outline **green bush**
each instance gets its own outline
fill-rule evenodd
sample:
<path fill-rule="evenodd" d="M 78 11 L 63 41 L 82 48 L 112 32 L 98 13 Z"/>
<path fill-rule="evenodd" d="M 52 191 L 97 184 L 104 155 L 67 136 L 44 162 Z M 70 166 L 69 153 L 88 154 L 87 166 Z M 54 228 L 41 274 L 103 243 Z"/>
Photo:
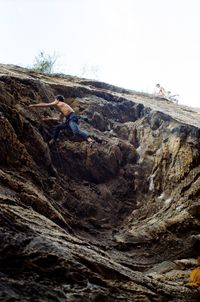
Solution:
<path fill-rule="evenodd" d="M 41 51 L 38 56 L 35 57 L 35 62 L 33 66 L 33 70 L 35 70 L 35 71 L 47 74 L 51 74 L 53 71 L 54 66 L 57 59 L 55 55 L 55 54 L 52 56 Z"/>

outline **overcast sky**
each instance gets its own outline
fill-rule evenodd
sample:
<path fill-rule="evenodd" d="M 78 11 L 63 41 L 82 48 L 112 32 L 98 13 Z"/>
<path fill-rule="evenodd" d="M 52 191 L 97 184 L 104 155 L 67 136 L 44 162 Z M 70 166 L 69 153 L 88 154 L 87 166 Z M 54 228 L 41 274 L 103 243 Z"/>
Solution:
<path fill-rule="evenodd" d="M 13 64 L 24 66 L 32 66 L 35 58 L 41 50 L 51 55 L 56 54 L 57 58 L 55 71 L 78 76 L 88 77 L 138 91 L 153 92 L 156 84 L 159 83 L 172 92 L 180 94 L 180 103 L 195 107 L 200 107 L 200 87 L 199 83 L 200 61 L 200 0 L 0 0 L 0 63 Z"/>

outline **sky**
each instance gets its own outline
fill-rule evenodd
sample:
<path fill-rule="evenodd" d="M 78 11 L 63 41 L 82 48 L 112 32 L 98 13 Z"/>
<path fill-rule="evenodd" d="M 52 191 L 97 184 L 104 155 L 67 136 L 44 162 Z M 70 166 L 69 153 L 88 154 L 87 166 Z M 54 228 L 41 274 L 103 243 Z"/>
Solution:
<path fill-rule="evenodd" d="M 167 90 L 169 90 L 174 94 L 179 94 L 179 104 L 200 108 L 200 87 L 199 83 L 200 61 L 200 0 L 0 0 L 0 63 L 19 65 L 25 67 L 32 67 L 36 58 L 41 51 L 52 56 L 57 56 L 54 71 L 87 78 L 94 79 L 137 91 L 153 93 L 158 82 Z"/>

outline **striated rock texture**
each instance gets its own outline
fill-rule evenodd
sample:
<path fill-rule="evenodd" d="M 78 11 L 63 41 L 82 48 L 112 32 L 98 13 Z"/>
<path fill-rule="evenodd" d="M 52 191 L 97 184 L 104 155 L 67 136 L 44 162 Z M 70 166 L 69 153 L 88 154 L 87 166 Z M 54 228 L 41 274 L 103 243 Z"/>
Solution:
<path fill-rule="evenodd" d="M 0 301 L 28 301 L 75 302 L 82 301 L 105 302 L 199 301 L 200 293 L 198 286 L 194 288 L 187 286 L 191 270 L 199 267 L 196 258 L 200 253 L 200 111 L 184 106 L 179 106 L 151 95 L 127 90 L 102 83 L 64 75 L 48 76 L 14 66 L 0 65 L 0 272 Z M 63 94 L 68 102 L 78 113 L 88 115 L 89 123 L 81 122 L 81 127 L 90 133 L 97 142 L 92 146 L 75 138 L 68 131 L 63 131 L 58 142 L 51 147 L 47 144 L 51 137 L 52 128 L 56 122 L 44 120 L 58 114 L 50 109 L 29 109 L 28 105 L 40 102 L 50 102 L 56 94 Z"/>

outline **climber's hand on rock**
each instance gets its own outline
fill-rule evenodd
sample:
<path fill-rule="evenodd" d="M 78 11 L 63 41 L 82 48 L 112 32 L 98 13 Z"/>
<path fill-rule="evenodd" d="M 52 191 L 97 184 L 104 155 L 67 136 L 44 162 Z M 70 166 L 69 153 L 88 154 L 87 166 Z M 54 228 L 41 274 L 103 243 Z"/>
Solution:
<path fill-rule="evenodd" d="M 34 104 L 32 105 L 27 106 L 30 108 L 34 108 L 36 106 Z"/>
<path fill-rule="evenodd" d="M 49 121 L 53 119 L 49 117 L 48 117 L 44 118 L 41 119 L 44 121 Z"/>

